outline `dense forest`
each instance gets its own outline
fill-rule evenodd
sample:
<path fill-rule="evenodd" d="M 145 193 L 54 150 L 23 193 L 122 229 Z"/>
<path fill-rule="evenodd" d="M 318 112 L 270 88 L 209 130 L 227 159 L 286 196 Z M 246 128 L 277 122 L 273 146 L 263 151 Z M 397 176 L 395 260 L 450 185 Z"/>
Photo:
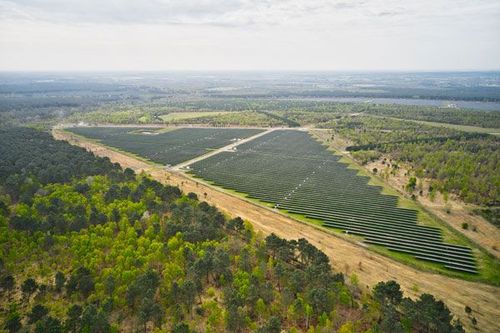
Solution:
<path fill-rule="evenodd" d="M 286 240 L 273 235 L 265 237 L 254 232 L 251 225 L 239 218 L 230 219 L 192 193 L 184 194 L 176 187 L 162 185 L 144 175 L 137 175 L 130 169 L 123 170 L 106 159 L 98 158 L 83 150 L 52 139 L 48 134 L 25 128 L 14 128 L 0 132 L 1 141 L 9 143 L 3 147 L 0 185 L 0 313 L 1 329 L 6 332 L 248 332 L 278 332 L 285 330 L 292 332 L 464 332 L 443 302 L 426 293 L 414 300 L 405 297 L 396 281 L 381 282 L 369 290 L 359 286 L 355 274 L 349 277 L 332 270 L 327 256 L 304 239 Z M 47 178 L 45 172 L 56 165 L 58 178 Z"/>
<path fill-rule="evenodd" d="M 411 167 L 411 171 L 416 177 L 433 179 L 432 190 L 455 194 L 466 202 L 482 205 L 493 206 L 498 205 L 500 201 L 500 178 L 498 172 L 500 165 L 500 139 L 495 136 L 484 134 L 472 134 L 449 129 L 389 118 L 376 118 L 363 116 L 344 117 L 324 125 L 333 129 L 335 134 L 351 141 L 352 145 L 346 149 L 352 151 L 353 157 L 363 163 L 388 156 L 395 161 L 391 167 L 397 167 L 398 163 L 406 163 Z"/>

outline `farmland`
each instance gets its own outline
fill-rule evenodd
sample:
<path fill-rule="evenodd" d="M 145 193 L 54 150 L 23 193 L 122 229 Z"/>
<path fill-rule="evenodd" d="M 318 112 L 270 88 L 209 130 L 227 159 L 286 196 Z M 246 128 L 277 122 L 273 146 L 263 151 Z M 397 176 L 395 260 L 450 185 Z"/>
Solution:
<path fill-rule="evenodd" d="M 258 129 L 228 129 L 206 128 L 184 128 L 167 131 L 155 131 L 150 128 L 130 127 L 126 128 L 122 127 L 76 127 L 68 129 L 72 133 L 90 138 L 99 141 L 104 144 L 145 158 L 156 163 L 173 165 L 186 161 L 203 154 L 210 150 L 219 148 L 229 144 L 236 140 L 249 137 L 262 131 Z"/>
<path fill-rule="evenodd" d="M 441 265 L 448 269 L 475 274 L 477 271 L 474 257 L 470 248 L 464 246 L 445 243 L 439 228 L 417 224 L 417 211 L 398 207 L 397 196 L 381 195 L 379 187 L 368 185 L 368 179 L 357 175 L 356 171 L 339 162 L 339 157 L 334 155 L 304 132 L 288 130 L 278 130 L 238 146 L 236 152 L 223 152 L 207 159 L 197 162 L 191 166 L 191 172 L 219 186 L 248 194 L 249 197 L 270 203 L 277 209 L 285 210 L 289 213 L 302 215 L 308 218 L 320 221 L 324 226 L 342 230 L 346 233 L 362 236 L 365 243 L 382 246 L 392 251 L 408 254 L 416 258 Z"/>

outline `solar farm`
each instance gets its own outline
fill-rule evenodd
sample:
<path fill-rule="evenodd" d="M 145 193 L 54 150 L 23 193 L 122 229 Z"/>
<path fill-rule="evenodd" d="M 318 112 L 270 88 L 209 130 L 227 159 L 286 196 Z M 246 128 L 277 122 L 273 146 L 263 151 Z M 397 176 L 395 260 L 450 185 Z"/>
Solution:
<path fill-rule="evenodd" d="M 403 253 L 418 259 L 436 263 L 450 270 L 478 274 L 475 259 L 470 248 L 444 242 L 441 229 L 418 224 L 417 210 L 398 207 L 398 200 L 396 196 L 381 194 L 381 187 L 368 185 L 369 178 L 358 175 L 357 171 L 340 162 L 340 157 L 333 154 L 306 132 L 298 130 L 274 130 L 237 146 L 230 151 L 224 151 L 191 164 L 188 168 L 190 173 L 211 182 L 215 185 L 242 193 L 253 199 L 257 199 L 283 211 L 319 221 L 324 226 L 362 237 L 364 243 L 384 247 L 392 251 Z M 148 159 L 154 162 L 172 166 L 203 155 L 212 150 L 224 147 L 240 140 L 261 133 L 261 129 L 209 128 L 184 128 L 169 130 L 138 127 L 74 127 L 67 130 L 76 134 L 97 140 L 104 144 Z"/>
<path fill-rule="evenodd" d="M 245 193 L 248 197 L 272 204 L 275 208 L 321 221 L 324 226 L 341 230 L 348 234 L 362 236 L 365 243 L 384 247 L 390 250 L 410 255 L 417 259 L 433 262 L 455 271 L 477 274 L 476 262 L 470 248 L 464 246 L 445 243 L 440 228 L 421 225 L 417 223 L 417 211 L 398 207 L 398 197 L 382 194 L 380 187 L 368 185 L 368 177 L 358 176 L 356 170 L 350 169 L 322 145 L 305 132 L 293 130 L 277 130 L 240 145 L 233 152 L 223 152 L 197 162 L 190 166 L 191 173 L 221 187 Z"/>
<path fill-rule="evenodd" d="M 248 138 L 263 131 L 259 129 L 193 128 L 182 128 L 165 131 L 161 131 L 152 128 L 130 127 L 75 127 L 66 129 L 78 135 L 97 140 L 106 145 L 146 158 L 151 161 L 162 164 L 173 165 L 183 162 L 204 154 L 211 150 L 220 148 L 230 144 L 240 139 Z"/>

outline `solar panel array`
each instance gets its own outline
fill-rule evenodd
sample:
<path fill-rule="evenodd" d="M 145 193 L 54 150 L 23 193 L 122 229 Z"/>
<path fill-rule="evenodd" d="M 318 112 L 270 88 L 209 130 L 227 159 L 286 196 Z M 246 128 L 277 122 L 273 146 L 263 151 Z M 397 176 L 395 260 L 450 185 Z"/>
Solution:
<path fill-rule="evenodd" d="M 351 169 L 339 161 L 340 157 L 333 154 L 306 132 L 291 130 L 276 130 L 239 146 L 235 152 L 223 152 L 191 165 L 192 174 L 213 182 L 219 186 L 245 193 L 250 197 L 273 204 L 277 208 L 322 221 L 324 226 L 340 229 L 347 233 L 363 236 L 365 243 L 384 246 L 390 250 L 410 254 L 416 258 L 440 264 L 449 269 L 471 273 L 477 273 L 475 260 L 470 248 L 459 245 L 444 243 L 440 229 L 417 224 L 417 211 L 398 207 L 396 196 L 381 194 L 381 187 L 368 185 L 368 177 L 359 176 L 356 170 Z"/>

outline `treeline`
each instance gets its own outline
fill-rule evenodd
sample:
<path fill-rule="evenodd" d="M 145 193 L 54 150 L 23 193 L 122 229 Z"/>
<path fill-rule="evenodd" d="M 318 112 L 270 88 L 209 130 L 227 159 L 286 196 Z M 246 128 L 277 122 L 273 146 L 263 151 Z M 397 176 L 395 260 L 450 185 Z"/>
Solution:
<path fill-rule="evenodd" d="M 350 146 L 346 147 L 346 151 L 354 151 L 367 150 L 380 149 L 387 145 L 393 145 L 414 144 L 437 143 L 443 143 L 450 140 L 469 140 L 485 138 L 489 138 L 488 134 L 474 133 L 465 133 L 457 135 L 440 137 L 431 137 L 417 138 L 397 141 L 385 142 L 373 143 L 369 144 L 361 145 Z"/>
<path fill-rule="evenodd" d="M 392 106 L 371 106 L 366 112 L 369 114 L 381 116 L 387 116 L 404 119 L 416 120 L 455 124 L 460 125 L 475 126 L 487 128 L 500 128 L 500 113 L 497 111 L 487 111 L 460 109 L 414 106 L 400 106 L 394 105 Z"/>
<path fill-rule="evenodd" d="M 442 302 L 425 293 L 416 300 L 404 298 L 399 285 L 393 281 L 379 283 L 371 292 L 359 287 L 356 276 L 347 277 L 332 270 L 328 257 L 305 239 L 287 240 L 271 235 L 264 239 L 253 231 L 252 226 L 239 218 L 229 219 L 214 207 L 198 199 L 195 193 L 183 195 L 177 187 L 165 186 L 143 175 L 136 175 L 130 170 L 122 171 L 112 164 L 80 151 L 97 164 L 106 163 L 96 174 L 82 173 L 59 181 L 39 186 L 36 192 L 13 193 L 5 191 L 3 178 L 0 199 L 0 327 L 7 332 L 205 332 L 314 332 L 327 331 L 350 332 L 463 332 L 462 327 Z M 58 165 L 71 175 L 74 167 L 73 155 L 58 159 Z M 29 146 L 38 144 L 36 140 L 24 141 L 17 149 L 34 152 Z M 24 159 L 20 169 L 27 169 L 30 163 Z"/>

